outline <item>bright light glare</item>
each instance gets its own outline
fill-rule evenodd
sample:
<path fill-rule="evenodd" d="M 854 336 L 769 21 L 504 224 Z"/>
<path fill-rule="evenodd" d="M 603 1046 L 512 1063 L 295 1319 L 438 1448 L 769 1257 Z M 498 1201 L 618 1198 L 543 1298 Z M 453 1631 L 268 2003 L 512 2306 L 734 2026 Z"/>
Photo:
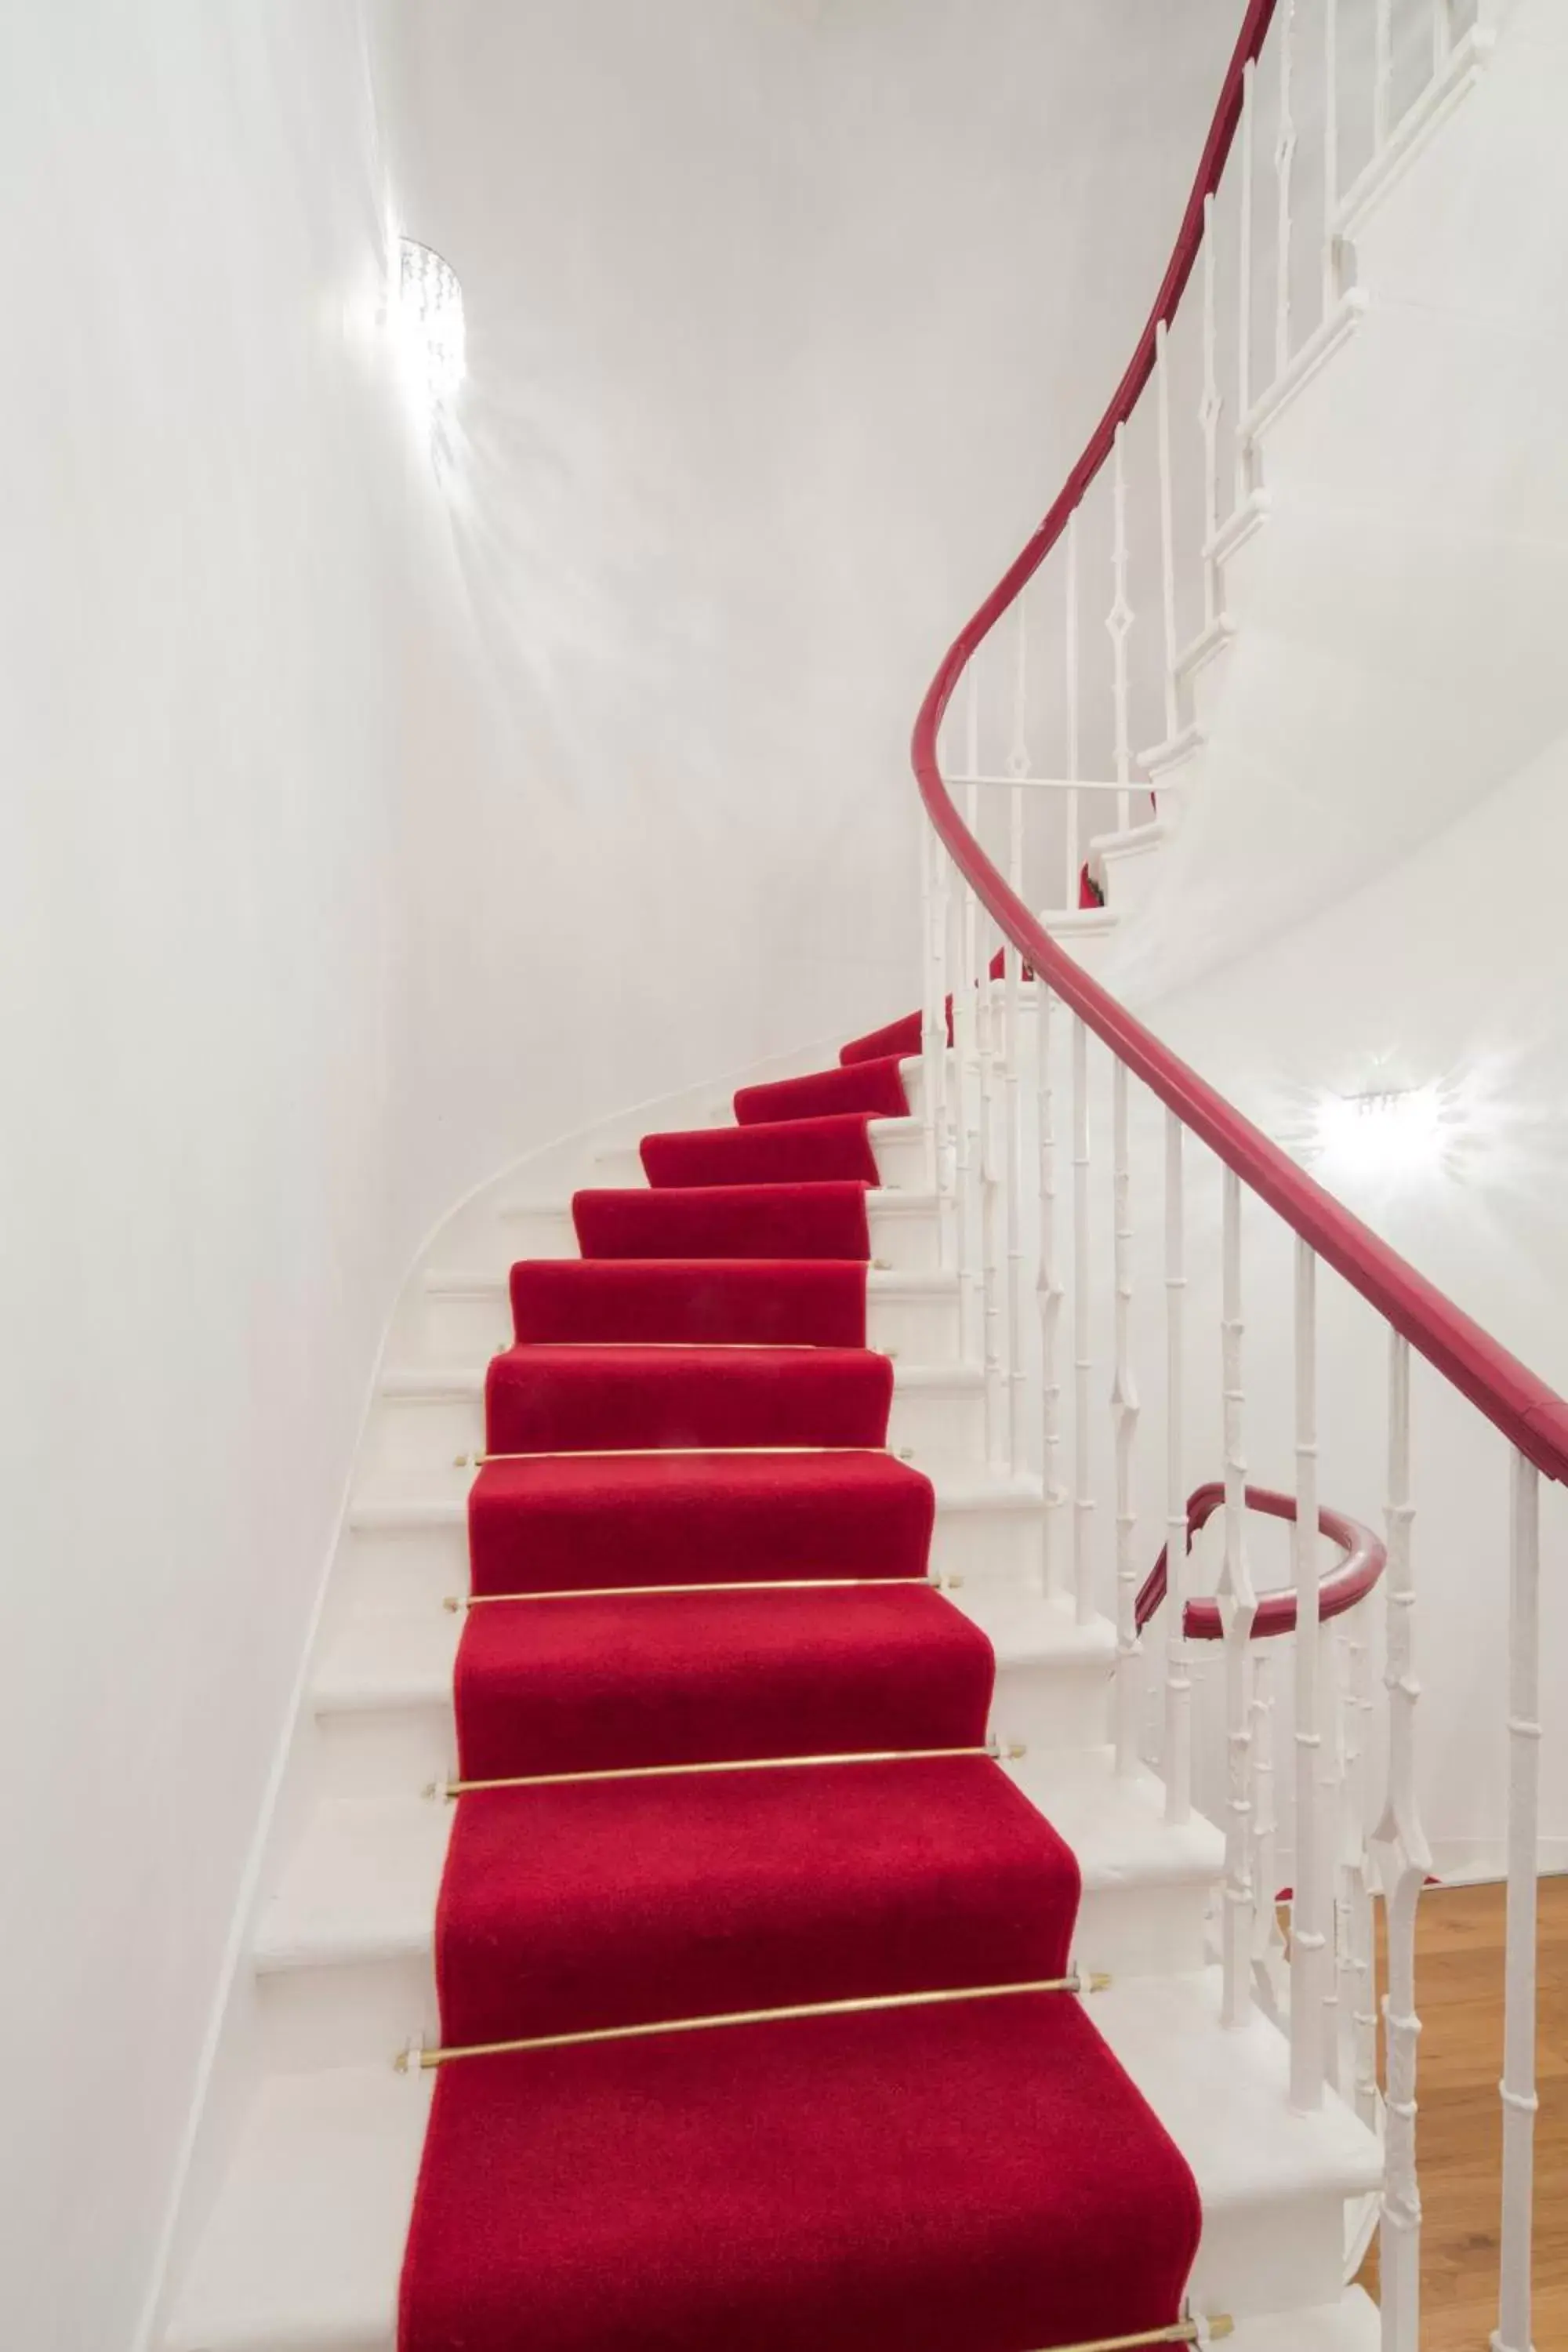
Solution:
<path fill-rule="evenodd" d="M 1429 1085 L 1418 1088 L 1322 1097 L 1316 1113 L 1316 1145 L 1322 1159 L 1341 1177 L 1381 1179 L 1415 1175 L 1438 1164 L 1444 1146 L 1441 1098 L 1436 1086 Z"/>
<path fill-rule="evenodd" d="M 433 249 L 405 238 L 399 240 L 398 279 L 394 316 L 403 370 L 420 417 L 432 428 L 449 407 L 465 374 L 465 329 L 461 288 L 450 265 Z"/>

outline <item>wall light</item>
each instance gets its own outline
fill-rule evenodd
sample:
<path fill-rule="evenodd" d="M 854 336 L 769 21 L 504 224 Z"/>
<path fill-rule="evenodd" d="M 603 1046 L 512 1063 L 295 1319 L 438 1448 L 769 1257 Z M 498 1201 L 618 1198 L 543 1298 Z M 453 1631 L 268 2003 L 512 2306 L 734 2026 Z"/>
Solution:
<path fill-rule="evenodd" d="M 432 432 L 443 424 L 466 373 L 464 310 L 460 285 L 451 266 L 435 249 L 402 237 L 396 247 L 396 276 L 392 318 L 403 373 L 419 418 Z"/>
<path fill-rule="evenodd" d="M 1318 1104 L 1315 1118 L 1316 1152 L 1336 1175 L 1345 1178 L 1386 1179 L 1415 1175 L 1438 1164 L 1445 1150 L 1442 1099 L 1436 1085 L 1415 1088 L 1326 1096 Z"/>

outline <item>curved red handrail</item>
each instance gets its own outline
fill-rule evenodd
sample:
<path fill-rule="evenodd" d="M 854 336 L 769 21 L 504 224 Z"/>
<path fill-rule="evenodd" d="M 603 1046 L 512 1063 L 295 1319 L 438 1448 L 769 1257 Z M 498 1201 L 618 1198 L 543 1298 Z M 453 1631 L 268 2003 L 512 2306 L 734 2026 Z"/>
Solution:
<path fill-rule="evenodd" d="M 1374 1533 L 1348 1516 L 1325 1507 L 1319 1508 L 1318 1528 L 1342 1547 L 1344 1556 L 1338 1567 L 1319 1582 L 1319 1622 L 1328 1622 L 1352 1608 L 1374 1588 L 1386 1564 L 1386 1548 Z M 1294 1632 L 1298 1620 L 1298 1599 L 1294 1590 L 1266 1594 L 1258 1601 L 1251 1638 L 1272 1638 Z M 1220 1609 L 1215 1600 L 1194 1598 L 1186 1602 L 1182 1615 L 1186 1637 L 1211 1642 L 1224 1639 Z M 1135 1625 L 1141 1633 L 1164 1601 L 1168 1581 L 1168 1547 L 1163 1547 L 1154 1567 L 1137 1598 Z M 1196 1489 L 1187 1502 L 1187 1544 L 1225 1502 L 1224 1483 L 1214 1481 Z M 1244 1489 L 1247 1508 L 1294 1523 L 1298 1516 L 1296 1498 L 1276 1490 L 1248 1486 Z"/>
<path fill-rule="evenodd" d="M 1246 68 L 1259 52 L 1276 0 L 1250 0 L 1159 294 L 1122 380 L 1063 488 L 1032 538 L 949 647 L 924 698 L 912 732 L 911 759 L 924 806 L 942 842 L 1005 938 L 1028 964 L 1167 1108 L 1549 1478 L 1568 1484 L 1568 1403 L 1330 1194 L 1082 971 L 1018 898 L 963 822 L 942 780 L 936 752 L 939 729 L 958 679 L 976 649 L 1054 548 L 1079 502 L 1105 463 L 1152 371 L 1159 327 L 1173 316 L 1202 245 L 1205 200 L 1217 186 L 1239 118 Z"/>

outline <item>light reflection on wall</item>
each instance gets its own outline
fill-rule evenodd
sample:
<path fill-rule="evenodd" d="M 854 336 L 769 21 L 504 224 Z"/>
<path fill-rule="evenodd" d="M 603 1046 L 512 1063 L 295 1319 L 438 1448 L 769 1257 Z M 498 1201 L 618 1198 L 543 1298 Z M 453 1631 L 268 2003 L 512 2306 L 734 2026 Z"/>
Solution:
<path fill-rule="evenodd" d="M 391 318 L 402 373 L 418 420 L 437 447 L 447 440 L 456 398 L 466 373 L 464 307 L 460 285 L 451 266 L 436 250 L 405 237 L 398 239 Z"/>

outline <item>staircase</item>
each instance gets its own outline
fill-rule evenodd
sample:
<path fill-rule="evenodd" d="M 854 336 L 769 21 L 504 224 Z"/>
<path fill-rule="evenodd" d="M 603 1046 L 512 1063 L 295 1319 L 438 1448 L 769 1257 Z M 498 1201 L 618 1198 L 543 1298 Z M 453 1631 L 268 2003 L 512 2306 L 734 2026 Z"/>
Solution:
<path fill-rule="evenodd" d="M 1296 11 L 1252 0 L 1151 328 L 1064 497 L 943 662 L 915 734 L 927 836 L 922 1013 L 632 1129 L 552 1155 L 553 1188 L 502 1180 L 458 1213 L 403 1303 L 372 1416 L 171 2262 L 162 2352 L 647 2352 L 658 2347 L 1010 2352 L 1229 2339 L 1245 2352 L 1417 2352 L 1414 1917 L 1426 1863 L 1413 1776 L 1411 1356 L 1509 1440 L 1515 1642 L 1501 2352 L 1529 2352 L 1533 1653 L 1539 1478 L 1568 1475 L 1568 1410 L 1184 1068 L 1090 975 L 1157 898 L 1239 653 L 1224 574 L 1268 520 L 1264 439 L 1294 401 L 1324 398 L 1356 316 L 1342 200 L 1359 226 L 1446 129 L 1493 40 L 1450 8 L 1324 0 L 1323 315 L 1238 412 L 1236 508 L 1222 520 L 1212 402 L 1193 573 L 1198 628 L 1184 637 L 1169 424 L 1173 335 L 1189 281 L 1205 307 L 1195 349 L 1214 387 L 1220 307 L 1205 279 L 1227 168 L 1254 172 L 1259 75 L 1272 72 L 1282 245 L 1268 299 L 1289 311 Z M 1319 1265 L 1357 1294 L 1388 1353 L 1387 1554 L 1318 1492 Z M 1103 743 L 1084 726 L 1036 772 L 1025 591 L 1064 555 L 1070 648 L 1095 493 L 1105 498 L 1114 695 Z M 1288 1271 L 1268 1296 L 1294 1335 L 1293 1489 L 1264 1499 L 1247 1484 L 1243 1200 Z M 1144 673 L 1129 644 L 1139 542 L 1126 514 L 1136 417 L 1151 429 L 1157 656 Z M 1289 1654 L 1293 1898 L 1281 1932 L 1268 1654 Z M 1371 76 L 1370 158 L 1343 200 L 1333 130 L 1336 40 Z M 1140 1444 L 1163 1484 L 1166 1603 L 1145 1638 L 1134 1472 Z M 1259 1512 L 1295 1521 L 1291 1585 L 1260 1604 L 1246 1548 Z M 1372 1976 L 1373 1892 L 1388 1904 L 1392 1999 L 1380 2061 Z M 1389 1767 L 1374 1793 L 1365 1725 L 1383 1639 Z M 1206 1240 L 1185 1205 L 1199 1152 L 1216 1162 L 1222 1209 Z M 981 650 L 1016 625 L 1008 701 L 985 699 Z M 1224 1356 L 1217 1395 L 1185 1342 L 1207 1317 Z M 1415 16 L 1430 52 L 1408 104 L 1394 103 Z M 1381 2221 L 1382 2308 L 1351 2282 Z M 1206 1606 L 1195 1539 L 1224 1471 Z M 1158 701 L 1163 740 L 1137 754 L 1140 678 Z M 1164 1302 L 1154 1380 L 1134 1297 Z M 1224 1691 L 1193 1689 L 1204 1643 L 1222 1653 Z M 1194 1763 L 1205 1725 L 1226 1761 L 1216 1782 Z M 1321 1591 L 1323 1529 L 1352 1564 Z M 1086 857 L 1110 905 L 1076 907 Z"/>

